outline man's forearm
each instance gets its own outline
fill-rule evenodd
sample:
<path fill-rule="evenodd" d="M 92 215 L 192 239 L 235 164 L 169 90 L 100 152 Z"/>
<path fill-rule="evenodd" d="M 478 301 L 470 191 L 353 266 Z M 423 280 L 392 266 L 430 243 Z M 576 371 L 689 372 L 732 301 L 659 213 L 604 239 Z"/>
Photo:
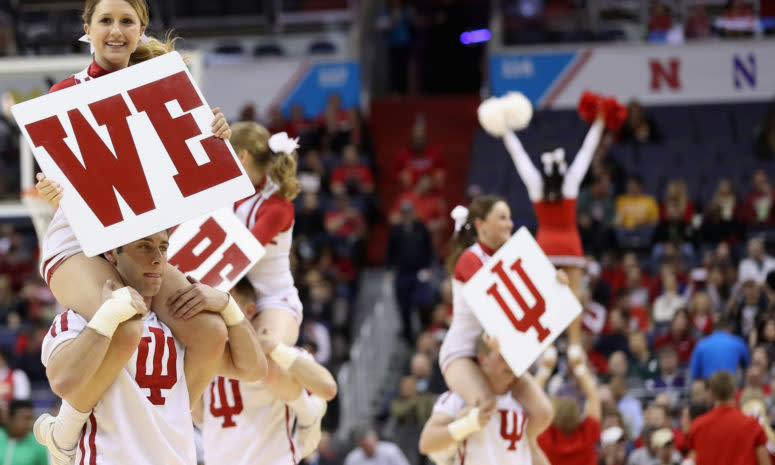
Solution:
<path fill-rule="evenodd" d="M 267 372 L 267 361 L 261 349 L 255 332 L 249 321 L 245 319 L 238 323 L 228 327 L 228 340 L 219 372 L 223 376 L 248 381 L 256 381 L 264 377 Z"/>
<path fill-rule="evenodd" d="M 87 327 L 75 338 L 63 344 L 51 357 L 46 368 L 46 372 L 51 388 L 59 397 L 66 398 L 72 393 L 80 390 L 86 386 L 102 364 L 111 342 L 109 338 L 97 332 L 91 328 Z"/>
<path fill-rule="evenodd" d="M 337 384 L 332 374 L 324 367 L 313 360 L 308 359 L 301 357 L 297 357 L 293 364 L 289 368 L 289 373 L 303 388 L 327 401 L 333 400 L 337 393 Z"/>

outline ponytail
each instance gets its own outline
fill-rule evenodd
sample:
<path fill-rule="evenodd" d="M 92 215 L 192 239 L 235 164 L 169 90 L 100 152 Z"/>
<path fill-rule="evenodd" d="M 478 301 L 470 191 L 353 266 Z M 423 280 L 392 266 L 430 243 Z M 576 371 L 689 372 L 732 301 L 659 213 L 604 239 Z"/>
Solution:
<path fill-rule="evenodd" d="M 149 40 L 145 42 L 139 42 L 137 47 L 134 52 L 130 55 L 129 65 L 137 64 L 162 55 L 175 51 L 175 43 L 178 39 L 178 37 L 173 37 L 172 33 L 169 31 L 163 41 L 153 37 L 148 37 Z"/>
<path fill-rule="evenodd" d="M 293 200 L 297 196 L 301 189 L 300 184 L 296 175 L 297 166 L 297 162 L 294 155 L 285 153 L 278 153 L 274 161 L 271 166 L 271 170 L 270 174 L 273 179 L 279 186 L 279 192 L 282 197 L 288 200 Z"/>
<path fill-rule="evenodd" d="M 485 220 L 497 202 L 505 202 L 504 198 L 494 195 L 482 195 L 474 198 L 468 208 L 468 215 L 464 224 L 458 229 L 454 233 L 450 241 L 450 250 L 446 262 L 446 268 L 451 276 L 454 272 L 455 266 L 461 254 L 469 247 L 476 243 L 478 236 L 478 232 L 475 226 L 475 219 Z"/>

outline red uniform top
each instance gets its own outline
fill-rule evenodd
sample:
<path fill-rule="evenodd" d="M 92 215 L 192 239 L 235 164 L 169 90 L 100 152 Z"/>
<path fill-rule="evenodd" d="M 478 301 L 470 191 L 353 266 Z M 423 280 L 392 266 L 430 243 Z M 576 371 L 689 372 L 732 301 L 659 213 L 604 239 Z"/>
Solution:
<path fill-rule="evenodd" d="M 717 406 L 710 411 L 698 417 L 692 422 L 688 439 L 688 448 L 694 451 L 696 465 L 757 465 L 755 449 L 767 443 L 767 438 L 763 429 L 756 420 L 745 415 L 737 408 L 732 406 Z"/>
<path fill-rule="evenodd" d="M 577 198 L 564 198 L 560 201 L 549 203 L 542 200 L 534 203 L 534 207 L 538 222 L 536 240 L 546 254 L 555 257 L 565 256 L 576 257 L 584 257 L 583 249 L 580 236 L 577 227 L 576 207 L 577 203 Z"/>
<path fill-rule="evenodd" d="M 105 70 L 98 65 L 96 61 L 92 61 L 88 68 L 55 84 L 50 88 L 49 93 L 52 93 L 59 90 L 70 87 L 75 85 L 110 73 L 110 71 Z"/>
<path fill-rule="evenodd" d="M 543 433 L 538 436 L 538 444 L 546 455 L 550 463 L 566 465 L 597 465 L 598 458 L 596 449 L 596 445 L 600 438 L 601 432 L 601 426 L 599 421 L 593 418 L 587 417 L 581 422 L 573 433 L 569 436 L 562 432 L 552 423 Z"/>

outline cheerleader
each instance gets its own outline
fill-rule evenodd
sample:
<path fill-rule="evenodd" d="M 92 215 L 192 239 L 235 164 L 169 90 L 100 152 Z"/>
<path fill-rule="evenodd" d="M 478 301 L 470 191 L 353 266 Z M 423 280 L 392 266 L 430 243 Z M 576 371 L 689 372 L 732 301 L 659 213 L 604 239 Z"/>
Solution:
<path fill-rule="evenodd" d="M 120 370 L 138 347 L 144 324 L 138 319 L 114 325 L 115 321 L 91 321 L 103 306 L 102 294 L 107 281 L 122 282 L 121 278 L 109 262 L 100 257 L 86 257 L 60 208 L 55 214 L 42 242 L 41 273 L 61 306 L 75 311 L 88 320 L 95 330 L 112 339 L 105 360 L 110 362 L 110 369 L 90 380 L 88 386 L 80 386 L 70 391 L 56 393 L 69 401 L 63 401 L 59 417 L 42 416 L 35 425 L 36 438 L 48 447 L 57 462 L 65 463 L 75 454 L 75 444 L 92 408 L 115 379 L 115 371 Z M 88 81 L 173 50 L 173 40 L 162 42 L 144 35 L 150 14 L 145 0 L 86 0 L 83 15 L 85 35 L 80 39 L 92 45 L 93 61 L 86 69 L 54 85 L 52 92 Z M 202 310 L 213 308 L 212 302 L 189 302 L 198 284 L 188 282 L 181 272 L 168 264 L 161 291 L 153 300 L 152 307 L 162 321 L 169 326 L 175 335 L 187 348 L 186 357 L 202 368 L 197 376 L 186 374 L 193 399 L 201 394 L 213 376 L 222 356 L 226 339 L 226 328 L 220 316 L 209 312 L 187 320 L 172 317 L 172 313 L 186 305 Z M 55 207 L 62 197 L 62 187 L 39 173 L 36 188 L 42 197 Z M 231 131 L 223 115 L 215 108 L 212 130 L 214 136 L 227 139 Z M 133 305 L 129 293 L 115 294 L 104 305 Z"/>

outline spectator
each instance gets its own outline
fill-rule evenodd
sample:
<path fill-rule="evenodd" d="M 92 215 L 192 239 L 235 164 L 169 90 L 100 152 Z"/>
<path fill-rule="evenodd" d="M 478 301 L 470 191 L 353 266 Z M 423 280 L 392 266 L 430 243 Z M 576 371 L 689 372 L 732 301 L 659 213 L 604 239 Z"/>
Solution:
<path fill-rule="evenodd" d="M 563 397 L 556 399 L 553 423 L 538 437 L 537 442 L 546 455 L 549 463 L 573 465 L 594 465 L 598 462 L 595 447 L 600 438 L 601 432 L 601 404 L 594 378 L 589 370 L 582 356 L 581 360 L 573 360 L 571 368 L 586 397 L 584 414 L 580 413 L 579 404 L 576 399 Z"/>
<path fill-rule="evenodd" d="M 315 243 L 319 242 L 325 234 L 324 219 L 323 213 L 319 205 L 318 196 L 315 192 L 303 192 L 301 200 L 301 206 L 297 210 L 295 217 L 294 228 L 295 239 L 307 239 Z"/>
<path fill-rule="evenodd" d="M 775 108 L 770 108 L 766 115 L 765 119 L 761 126 L 757 129 L 755 137 L 755 152 L 757 157 L 764 160 L 770 160 L 775 159 Z"/>
<path fill-rule="evenodd" d="M 682 224 L 687 225 L 692 222 L 694 214 L 694 205 L 689 199 L 686 184 L 682 179 L 672 179 L 667 183 L 665 195 L 660 206 L 660 219 L 665 220 L 669 218 L 668 209 L 672 208 L 675 213 L 673 217 L 681 222 Z"/>
<path fill-rule="evenodd" d="M 302 145 L 306 145 L 304 143 L 309 136 L 309 133 L 312 129 L 312 123 L 306 118 L 303 106 L 299 103 L 295 103 L 291 106 L 290 113 L 290 119 L 286 125 L 287 131 L 290 137 L 299 137 L 302 141 Z"/>
<path fill-rule="evenodd" d="M 391 227 L 388 240 L 387 257 L 388 264 L 394 275 L 394 281 L 396 296 L 402 319 L 404 337 L 409 345 L 413 345 L 415 340 L 415 332 L 413 328 L 413 321 L 415 316 L 419 316 L 418 309 L 432 306 L 432 288 L 429 281 L 431 276 L 430 268 L 433 264 L 433 247 L 430 234 L 423 222 L 416 218 L 413 207 L 411 203 L 404 203 L 401 208 L 400 223 L 396 224 Z"/>
<path fill-rule="evenodd" d="M 432 180 L 429 175 L 423 175 L 417 181 L 413 189 L 402 193 L 396 200 L 390 214 L 390 222 L 394 224 L 400 221 L 401 209 L 405 203 L 410 202 L 417 216 L 426 226 L 434 239 L 434 244 L 438 245 L 443 241 L 448 240 L 447 230 L 448 219 L 447 215 L 448 211 L 444 199 L 438 192 L 433 189 Z"/>
<path fill-rule="evenodd" d="M 328 192 L 329 190 L 327 170 L 323 162 L 322 156 L 319 150 L 315 149 L 307 149 L 304 153 L 299 162 L 298 173 L 299 181 L 303 191 L 308 192 Z"/>
<path fill-rule="evenodd" d="M 651 440 L 653 449 L 657 458 L 656 465 L 679 465 L 681 462 L 681 455 L 676 449 L 674 432 L 669 428 L 661 428 L 653 433 Z"/>
<path fill-rule="evenodd" d="M 712 401 L 708 380 L 706 379 L 694 379 L 690 386 L 690 400 L 692 404 L 703 404 L 710 405 Z"/>
<path fill-rule="evenodd" d="M 744 0 L 728 0 L 724 10 L 723 16 L 717 23 L 722 30 L 722 34 L 726 37 L 749 37 L 753 34 L 755 17 L 752 10 L 749 6 L 745 4 Z"/>
<path fill-rule="evenodd" d="M 632 100 L 628 105 L 628 110 L 627 119 L 621 129 L 619 136 L 621 142 L 648 143 L 657 143 L 661 142 L 661 134 L 655 120 L 644 112 L 643 108 L 637 100 Z"/>
<path fill-rule="evenodd" d="M 745 280 L 750 279 L 760 285 L 764 284 L 768 275 L 771 271 L 775 271 L 775 258 L 766 254 L 764 240 L 759 237 L 753 237 L 749 239 L 747 247 L 748 252 L 748 256 L 740 262 L 738 274 L 741 283 Z"/>
<path fill-rule="evenodd" d="M 592 252 L 598 255 L 603 252 L 610 240 L 611 230 L 615 215 L 614 200 L 611 191 L 610 177 L 606 172 L 595 177 L 591 185 L 581 190 L 577 203 L 577 210 L 579 230 L 585 250 Z"/>
<path fill-rule="evenodd" d="M 425 353 L 417 352 L 412 356 L 410 363 L 410 374 L 415 378 L 418 392 L 427 392 L 432 373 L 431 359 Z"/>
<path fill-rule="evenodd" d="M 741 226 L 738 220 L 738 209 L 736 197 L 734 190 L 730 181 L 723 178 L 719 183 L 709 203 L 706 208 L 703 217 L 703 221 L 700 230 L 700 237 L 703 243 L 708 245 L 715 244 L 724 241 L 736 242 L 741 236 Z"/>
<path fill-rule="evenodd" d="M 685 307 L 686 302 L 683 296 L 679 294 L 677 278 L 674 271 L 671 267 L 663 267 L 661 273 L 662 289 L 662 293 L 655 299 L 652 310 L 652 317 L 658 329 L 662 329 L 670 325 L 678 309 Z"/>
<path fill-rule="evenodd" d="M 422 427 L 431 415 L 435 400 L 434 395 L 428 392 L 423 392 L 418 390 L 418 381 L 414 376 L 411 375 L 402 377 L 399 388 L 399 395 L 391 402 L 390 411 L 392 417 L 396 419 L 399 426 L 410 426 L 418 429 Z"/>
<path fill-rule="evenodd" d="M 629 349 L 630 353 L 629 370 L 628 376 L 642 381 L 655 375 L 657 371 L 657 360 L 653 357 L 649 351 L 645 333 L 641 331 L 631 332 L 629 339 Z"/>
<path fill-rule="evenodd" d="M 689 304 L 689 312 L 691 319 L 691 325 L 695 331 L 704 336 L 709 334 L 712 332 L 713 324 L 713 318 L 711 314 L 711 301 L 708 295 L 703 292 L 698 292 L 693 295 Z"/>
<path fill-rule="evenodd" d="M 378 27 L 384 31 L 386 41 L 388 46 L 390 78 L 390 92 L 404 94 L 408 91 L 408 80 L 410 49 L 412 38 L 412 31 L 413 11 L 401 0 L 390 0 L 389 9 L 381 14 L 378 19 Z"/>
<path fill-rule="evenodd" d="M 611 426 L 602 431 L 601 437 L 600 458 L 598 465 L 626 465 L 627 461 L 627 443 L 624 431 L 621 426 Z"/>
<path fill-rule="evenodd" d="M 629 331 L 629 313 L 626 309 L 614 308 L 609 313 L 609 325 L 610 331 L 602 333 L 595 344 L 595 350 L 599 352 L 606 357 L 610 356 L 614 352 L 619 350 L 627 352 L 629 345 L 628 335 Z"/>
<path fill-rule="evenodd" d="M 357 195 L 372 194 L 374 191 L 374 180 L 370 168 L 364 163 L 360 161 L 357 147 L 353 144 L 348 144 L 343 148 L 341 165 L 334 169 L 331 175 L 331 190 L 335 195 L 346 193 L 349 195 Z"/>
<path fill-rule="evenodd" d="M 669 31 L 672 27 L 672 19 L 667 7 L 659 0 L 655 0 L 652 4 L 651 9 L 651 13 L 647 27 L 650 37 L 652 33 L 661 33 L 663 34 Z"/>
<path fill-rule="evenodd" d="M 615 351 L 608 357 L 607 372 L 606 377 L 603 377 L 603 381 L 608 382 L 615 376 L 627 377 L 629 369 L 627 355 L 624 351 Z"/>
<path fill-rule="evenodd" d="M 770 387 L 766 382 L 765 378 L 767 370 L 766 368 L 762 369 L 759 365 L 752 364 L 746 369 L 743 386 L 737 390 L 735 397 L 736 404 L 740 403 L 742 396 L 745 392 L 754 392 L 761 393 L 761 395 L 770 395 Z"/>
<path fill-rule="evenodd" d="M 722 320 L 715 324 L 715 332 L 699 341 L 692 355 L 690 365 L 690 378 L 695 379 L 706 379 L 718 371 L 726 370 L 735 374 L 739 367 L 746 368 L 750 362 L 750 355 L 746 344 L 742 338 L 731 333 L 733 323 L 726 320 Z"/>
<path fill-rule="evenodd" d="M 3 465 L 48 465 L 48 453 L 46 447 L 38 443 L 34 437 L 32 431 L 35 414 L 32 402 L 28 400 L 13 400 L 9 406 L 9 419 L 4 428 L 0 429 L 0 455 L 3 459 Z"/>
<path fill-rule="evenodd" d="M 617 238 L 621 246 L 638 248 L 647 245 L 650 241 L 658 220 L 658 207 L 655 198 L 643 192 L 643 180 L 637 176 L 633 176 L 628 180 L 626 193 L 618 197 L 616 203 L 616 217 L 615 221 Z"/>
<path fill-rule="evenodd" d="M 762 286 L 756 283 L 755 279 L 745 279 L 739 287 L 737 292 L 730 300 L 728 313 L 724 316 L 735 323 L 735 332 L 747 339 L 749 339 L 763 317 L 767 307 L 767 299 L 766 295 L 762 290 Z"/>
<path fill-rule="evenodd" d="M 336 196 L 335 207 L 326 214 L 324 220 L 325 228 L 329 234 L 344 241 L 350 245 L 360 241 L 364 237 L 366 230 L 366 222 L 362 214 L 352 205 L 348 196 L 343 194 Z"/>
<path fill-rule="evenodd" d="M 0 400 L 8 403 L 14 400 L 29 400 L 31 392 L 30 380 L 24 371 L 9 367 L 8 362 L 8 356 L 7 352 L 0 350 Z"/>
<path fill-rule="evenodd" d="M 671 346 L 675 348 L 679 362 L 684 365 L 688 365 L 696 342 L 690 331 L 690 321 L 688 311 L 684 309 L 680 309 L 676 311 L 670 325 L 670 329 L 667 333 L 657 336 L 654 343 L 654 350 L 659 351 L 662 347 Z"/>
<path fill-rule="evenodd" d="M 399 151 L 396 160 L 396 171 L 398 180 L 405 189 L 413 188 L 418 179 L 424 175 L 431 175 L 434 189 L 443 186 L 446 172 L 441 154 L 437 147 L 427 142 L 426 124 L 423 117 L 418 117 L 412 130 L 410 146 Z"/>
<path fill-rule="evenodd" d="M 757 331 L 752 332 L 749 342 L 750 347 L 756 347 L 756 348 L 764 351 L 765 355 L 768 360 L 775 360 L 775 315 L 770 314 L 760 320 Z M 769 363 L 764 365 L 769 368 Z"/>
<path fill-rule="evenodd" d="M 652 440 L 654 434 L 658 429 L 657 427 L 650 425 L 643 426 L 643 428 L 639 438 L 642 445 L 630 453 L 627 461 L 627 465 L 658 465 L 658 460 Z"/>
<path fill-rule="evenodd" d="M 323 430 L 321 434 L 321 438 L 316 452 L 302 461 L 306 465 L 341 465 L 342 461 L 336 442 L 332 435 L 329 431 Z"/>
<path fill-rule="evenodd" d="M 409 465 L 408 460 L 399 447 L 392 443 L 379 440 L 376 430 L 372 427 L 360 427 L 355 434 L 357 445 L 346 457 L 344 461 L 344 465 Z"/>
<path fill-rule="evenodd" d="M 658 359 L 659 371 L 657 375 L 645 382 L 645 388 L 650 391 L 657 390 L 681 390 L 685 385 L 685 379 L 678 369 L 678 359 L 677 354 L 674 348 L 669 346 L 662 347 L 658 354 Z"/>
<path fill-rule="evenodd" d="M 775 193 L 768 179 L 767 172 L 763 169 L 757 169 L 754 173 L 752 179 L 753 189 L 747 196 L 744 203 L 742 215 L 743 219 L 748 226 L 757 229 L 775 224 Z"/>
<path fill-rule="evenodd" d="M 626 379 L 621 376 L 616 376 L 611 379 L 610 386 L 611 392 L 618 408 L 622 414 L 629 437 L 635 437 L 639 436 L 644 423 L 642 407 L 641 402 L 627 393 Z"/>
<path fill-rule="evenodd" d="M 763 429 L 756 420 L 748 417 L 736 408 L 734 397 L 735 389 L 735 379 L 732 373 L 724 369 L 715 373 L 710 379 L 709 383 L 715 407 L 692 422 L 688 441 L 697 464 L 764 465 L 770 463 L 769 455 L 765 446 L 767 438 Z"/>
<path fill-rule="evenodd" d="M 699 39 L 709 37 L 711 34 L 711 23 L 706 11 L 705 5 L 697 4 L 690 7 L 690 14 L 685 24 L 684 31 L 685 38 L 693 39 Z"/>
<path fill-rule="evenodd" d="M 667 429 L 671 431 L 673 435 L 673 441 L 675 448 L 680 451 L 685 449 L 686 445 L 686 437 L 680 428 L 675 428 L 671 426 L 672 419 L 670 407 L 656 402 L 656 399 L 647 409 L 645 417 L 645 423 L 660 429 Z M 635 442 L 635 447 L 642 445 L 642 439 Z"/>

